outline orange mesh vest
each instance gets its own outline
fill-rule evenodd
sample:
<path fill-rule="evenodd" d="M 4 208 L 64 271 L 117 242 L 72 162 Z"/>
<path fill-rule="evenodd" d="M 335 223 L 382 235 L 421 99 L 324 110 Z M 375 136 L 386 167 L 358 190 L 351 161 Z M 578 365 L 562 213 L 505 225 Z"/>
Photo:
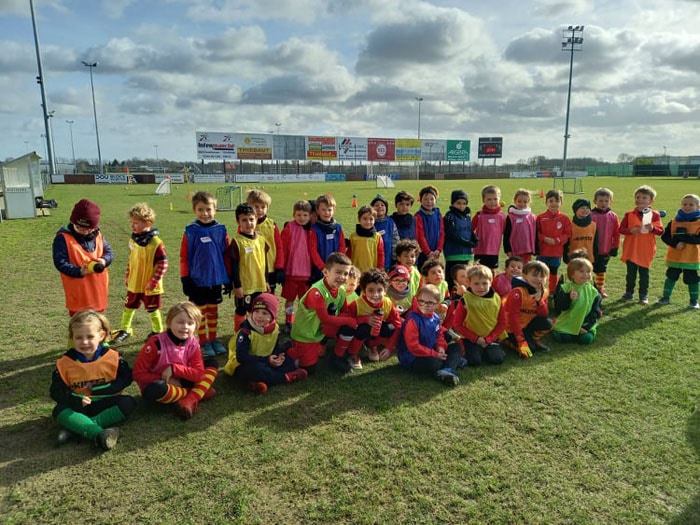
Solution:
<path fill-rule="evenodd" d="M 77 278 L 61 274 L 66 301 L 66 308 L 70 311 L 75 312 L 85 309 L 90 309 L 100 312 L 104 311 L 107 306 L 109 279 L 108 272 L 106 268 L 102 273 L 93 273 Z M 95 250 L 88 253 L 70 233 L 62 232 L 66 243 L 68 256 L 71 263 L 79 267 L 98 259 L 103 255 L 103 235 L 99 232 L 95 239 Z"/>
<path fill-rule="evenodd" d="M 89 363 L 85 363 L 73 360 L 70 357 L 64 356 L 57 360 L 57 368 L 61 377 L 66 385 L 75 393 L 90 396 L 93 386 L 109 383 L 116 379 L 119 363 L 119 354 L 113 350 L 107 350 L 105 354 L 97 360 Z"/>

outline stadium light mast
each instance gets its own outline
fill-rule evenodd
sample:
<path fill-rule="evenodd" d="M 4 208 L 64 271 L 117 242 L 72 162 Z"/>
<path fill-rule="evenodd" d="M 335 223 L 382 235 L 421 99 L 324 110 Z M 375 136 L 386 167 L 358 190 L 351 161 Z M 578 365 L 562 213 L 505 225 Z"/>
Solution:
<path fill-rule="evenodd" d="M 584 25 L 573 26 L 569 25 L 566 29 L 562 31 L 562 51 L 570 51 L 570 60 L 566 114 L 563 157 L 561 172 L 561 177 L 565 176 L 567 165 L 567 153 L 568 139 L 570 138 L 569 131 L 570 107 L 573 69 L 574 51 L 582 51 Z"/>
<path fill-rule="evenodd" d="M 71 142 L 72 157 L 73 163 L 73 173 L 77 172 L 76 165 L 75 154 L 73 136 L 72 126 L 74 122 L 73 120 L 65 120 L 65 122 L 69 125 L 69 129 Z"/>
<path fill-rule="evenodd" d="M 98 157 L 99 169 L 98 175 L 103 175 L 103 167 L 101 154 L 99 137 L 98 124 L 96 110 L 93 76 L 93 68 L 97 67 L 98 62 L 90 62 L 82 61 L 83 65 L 89 68 L 93 108 L 94 118 L 96 137 Z"/>
<path fill-rule="evenodd" d="M 418 117 L 417 134 L 417 138 L 420 139 L 421 135 L 421 102 L 425 99 L 422 97 L 414 97 L 418 102 Z M 416 180 L 420 180 L 420 158 L 416 163 Z"/>

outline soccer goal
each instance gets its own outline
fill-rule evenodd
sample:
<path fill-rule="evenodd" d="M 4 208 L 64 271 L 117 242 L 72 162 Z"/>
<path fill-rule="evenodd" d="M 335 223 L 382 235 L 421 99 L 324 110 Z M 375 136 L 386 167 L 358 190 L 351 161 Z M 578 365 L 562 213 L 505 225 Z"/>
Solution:
<path fill-rule="evenodd" d="M 233 211 L 238 204 L 242 203 L 242 186 L 226 186 L 217 188 L 216 192 L 217 206 L 217 210 L 222 211 Z"/>
<path fill-rule="evenodd" d="M 377 175 L 376 180 L 376 187 L 379 188 L 395 188 L 395 186 L 394 182 L 391 178 L 390 176 L 385 176 Z"/>
<path fill-rule="evenodd" d="M 582 178 L 578 177 L 553 177 L 553 188 L 562 190 L 566 194 L 583 194 L 584 192 Z"/>

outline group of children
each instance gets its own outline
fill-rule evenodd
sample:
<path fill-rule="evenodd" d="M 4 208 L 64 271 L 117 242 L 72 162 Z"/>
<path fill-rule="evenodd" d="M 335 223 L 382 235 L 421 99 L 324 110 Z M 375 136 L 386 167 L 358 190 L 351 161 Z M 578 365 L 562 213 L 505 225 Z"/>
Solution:
<path fill-rule="evenodd" d="M 70 349 L 57 363 L 50 392 L 57 404 L 53 414 L 61 426 L 60 443 L 80 434 L 107 450 L 113 447 L 119 434 L 115 426 L 133 411 L 136 401 L 121 392 L 134 378 L 144 400 L 174 405 L 178 415 L 187 420 L 198 410 L 199 402 L 215 396 L 213 384 L 218 368 L 217 354 L 228 354 L 224 372 L 256 393 L 265 393 L 270 386 L 306 379 L 323 356 L 342 372 L 362 368 L 361 354 L 371 361 L 385 360 L 395 353 L 402 368 L 430 374 L 448 385 L 459 384 L 458 367 L 503 363 L 508 347 L 526 358 L 549 349 L 541 340 L 550 331 L 555 341 L 588 344 L 595 339 L 609 258 L 616 256 L 623 235 L 622 259 L 627 268 L 625 300 L 632 300 L 639 275 L 639 301 L 648 305 L 649 269 L 656 250 L 656 234 L 668 245 L 666 279 L 659 304 L 666 304 L 681 273 L 690 291 L 690 306 L 698 308 L 698 270 L 700 266 L 700 199 L 694 193 L 683 196 L 679 212 L 664 230 L 659 213 L 650 208 L 657 194 L 648 185 L 636 188 L 634 208 L 620 221 L 610 207 L 614 195 L 606 187 L 596 190 L 592 203 L 583 197 L 573 202 L 573 219 L 561 212 L 562 192 L 553 189 L 546 194 L 546 211 L 536 216 L 530 211 L 531 192 L 519 189 L 505 214 L 499 188 L 490 184 L 482 189 L 482 208 L 472 218 L 464 190 L 452 191 L 449 211 L 443 216 L 437 205 L 438 189 L 430 184 L 419 191 L 420 209 L 412 216 L 413 196 L 402 190 L 395 197 L 396 213 L 388 216 L 388 202 L 380 195 L 358 210 L 356 229 L 347 237 L 334 217 L 336 203 L 331 195 L 294 202 L 292 218 L 281 230 L 267 214 L 272 199 L 257 189 L 235 211 L 237 227 L 230 239 L 225 225 L 216 221 L 216 200 L 209 192 L 197 192 L 191 199 L 196 220 L 186 227 L 180 246 L 180 278 L 187 300 L 169 309 L 164 327 L 161 315 L 162 279 L 169 266 L 163 242 L 154 226 L 155 215 L 148 205 L 139 203 L 129 211 L 132 232 L 126 278 L 127 294 L 119 331 L 111 332 L 104 314 L 113 252 L 99 229 L 100 208 L 86 199 L 75 204 L 68 226 L 59 231 L 53 243 L 54 262 L 61 275 L 71 320 L 69 325 Z M 132 319 L 142 302 L 150 318 L 152 329 L 131 370 L 114 347 L 132 336 Z M 227 349 L 217 339 L 218 307 L 225 294 L 235 294 L 234 332 Z M 279 285 L 284 302 L 284 323 L 277 325 L 279 299 L 273 294 Z M 506 254 L 505 271 L 494 276 L 502 249 Z M 557 277 L 561 262 L 566 262 L 566 280 Z M 557 318 L 549 318 L 550 298 Z"/>

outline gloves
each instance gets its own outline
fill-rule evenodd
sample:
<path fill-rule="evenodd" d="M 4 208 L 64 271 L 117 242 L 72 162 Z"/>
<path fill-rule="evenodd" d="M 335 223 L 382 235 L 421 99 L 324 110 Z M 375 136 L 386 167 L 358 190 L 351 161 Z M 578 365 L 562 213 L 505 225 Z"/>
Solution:
<path fill-rule="evenodd" d="M 520 356 L 526 359 L 531 358 L 533 354 L 529 347 L 528 343 L 525 341 L 519 341 L 518 344 L 517 352 L 518 352 Z"/>
<path fill-rule="evenodd" d="M 191 297 L 196 293 L 197 286 L 193 279 L 189 276 L 181 277 L 181 281 L 183 290 L 183 292 L 186 296 Z"/>
<path fill-rule="evenodd" d="M 285 274 L 284 269 L 279 268 L 281 269 L 276 269 L 274 272 L 275 276 L 274 278 L 276 283 L 282 285 L 284 282 L 285 278 Z"/>
<path fill-rule="evenodd" d="M 387 323 L 383 323 L 380 329 L 380 337 L 389 338 L 393 335 L 395 331 L 395 327 L 393 324 Z"/>
<path fill-rule="evenodd" d="M 618 255 L 618 248 L 611 248 L 610 252 L 609 253 L 610 257 L 617 257 Z"/>
<path fill-rule="evenodd" d="M 337 306 L 334 304 L 332 303 L 328 305 L 327 310 L 328 314 L 332 316 L 335 316 L 337 312 Z"/>
<path fill-rule="evenodd" d="M 228 282 L 223 285 L 223 293 L 224 295 L 228 295 L 230 299 L 233 289 L 233 284 L 232 282 Z"/>

